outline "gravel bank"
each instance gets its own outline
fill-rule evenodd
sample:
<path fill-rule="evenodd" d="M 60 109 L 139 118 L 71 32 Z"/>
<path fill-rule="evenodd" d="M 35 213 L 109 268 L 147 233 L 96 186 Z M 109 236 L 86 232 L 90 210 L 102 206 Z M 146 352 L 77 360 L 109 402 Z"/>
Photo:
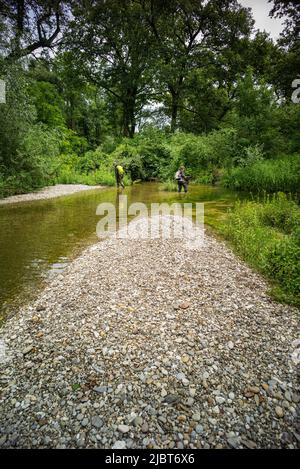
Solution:
<path fill-rule="evenodd" d="M 1 428 L 0 443 L 2 447 L 157 448 L 295 448 L 299 445 L 300 433 L 297 429 L 297 409 L 300 397 L 298 367 L 295 352 L 299 335 L 299 312 L 294 308 L 273 303 L 266 292 L 267 286 L 263 280 L 235 257 L 224 244 L 207 234 L 202 249 L 190 250 L 179 240 L 106 240 L 88 249 L 45 289 L 38 301 L 9 320 L 1 330 Z"/>
<path fill-rule="evenodd" d="M 103 188 L 105 186 L 91 186 L 79 184 L 56 184 L 58 185 L 50 186 L 46 187 L 36 192 L 11 196 L 4 199 L 0 199 L 0 205 L 22 202 L 40 200 L 49 199 L 72 194 L 77 192 L 96 189 Z"/>

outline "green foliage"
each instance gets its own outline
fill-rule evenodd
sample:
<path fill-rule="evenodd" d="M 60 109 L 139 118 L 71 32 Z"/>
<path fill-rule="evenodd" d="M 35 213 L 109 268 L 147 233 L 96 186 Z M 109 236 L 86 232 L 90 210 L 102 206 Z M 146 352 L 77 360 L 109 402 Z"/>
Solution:
<path fill-rule="evenodd" d="M 65 129 L 61 129 L 61 134 L 62 138 L 60 146 L 62 155 L 63 154 L 72 153 L 77 153 L 75 154 L 81 155 L 88 150 L 89 146 L 88 142 L 85 137 L 78 136 L 74 131 L 70 129 L 64 128 Z"/>
<path fill-rule="evenodd" d="M 177 185 L 174 181 L 170 180 L 169 180 L 165 182 L 160 186 L 161 190 L 169 192 L 173 192 L 177 191 Z"/>
<path fill-rule="evenodd" d="M 102 151 L 102 146 L 93 151 L 90 150 L 81 155 L 76 154 L 75 152 L 62 154 L 56 160 L 55 182 L 58 183 L 70 184 L 74 183 L 92 185 L 106 185 L 111 186 L 115 185 L 114 162 L 113 154 L 108 155 Z M 128 171 L 124 178 L 124 183 L 127 185 L 131 184 L 130 172 Z"/>
<path fill-rule="evenodd" d="M 0 166 L 1 178 L 0 191 L 3 196 L 15 193 L 20 193 L 40 187 L 50 182 L 53 164 L 59 153 L 60 134 L 58 130 L 52 129 L 40 123 L 36 123 L 36 110 L 32 103 L 28 87 L 29 83 L 22 69 L 16 65 L 10 65 L 6 70 L 5 78 L 7 87 L 7 95 L 6 104 L 0 104 Z"/>
<path fill-rule="evenodd" d="M 277 127 L 277 131 L 281 136 L 283 142 L 284 148 L 284 152 L 287 154 L 300 153 L 300 131 L 299 133 L 300 125 L 300 104 L 291 103 L 277 108 L 274 116 L 274 120 L 273 125 Z M 277 147 L 275 154 L 278 154 L 279 150 Z"/>
<path fill-rule="evenodd" d="M 291 198 L 284 194 L 279 192 L 278 194 L 271 196 L 264 196 L 263 201 L 264 204 L 263 209 L 260 215 L 260 219 L 263 225 L 280 230 L 286 234 L 290 234 L 300 226 L 299 206 L 291 200 Z"/>
<path fill-rule="evenodd" d="M 209 172 L 203 172 L 202 174 L 198 174 L 196 178 L 191 181 L 192 184 L 211 184 L 214 182 L 213 177 L 213 171 Z"/>
<path fill-rule="evenodd" d="M 160 173 L 161 179 L 168 179 L 173 178 L 175 173 L 180 165 L 184 165 L 186 169 L 186 174 L 192 176 L 192 180 L 205 183 L 213 182 L 216 178 L 216 168 L 229 165 L 236 151 L 236 147 L 235 130 L 227 128 L 215 131 L 207 135 L 197 136 L 192 134 L 176 133 L 165 140 L 165 147 L 168 151 L 167 164 L 161 169 Z"/>
<path fill-rule="evenodd" d="M 293 236 L 283 241 L 279 241 L 274 244 L 267 255 L 267 264 L 269 268 L 269 276 L 275 278 L 281 287 L 277 287 L 274 291 L 278 299 L 288 301 L 293 303 L 300 304 L 300 254 L 299 229 Z"/>
<path fill-rule="evenodd" d="M 37 113 L 37 117 L 39 121 L 52 127 L 63 127 L 65 124 L 65 119 L 63 113 L 63 108 L 64 104 L 63 100 L 54 84 L 44 81 L 32 81 L 29 88 L 29 92 L 33 103 L 36 109 Z"/>
<path fill-rule="evenodd" d="M 253 20 L 250 12 L 232 0 L 217 8 L 215 0 L 204 2 L 181 0 L 177 2 L 143 2 L 108 0 L 105 5 L 95 2 L 74 2 L 68 7 L 73 11 L 64 18 L 70 27 L 60 30 L 64 37 L 60 49 L 49 55 L 42 53 L 38 59 L 31 56 L 23 63 L 17 63 L 20 56 L 27 56 L 29 50 L 25 46 L 35 34 L 33 9 L 34 1 L 25 12 L 25 18 L 32 18 L 25 28 L 28 34 L 18 31 L 11 8 L 0 30 L 4 49 L 10 60 L 0 56 L 0 73 L 7 86 L 7 104 L 0 104 L 0 194 L 30 190 L 58 180 L 71 182 L 86 181 L 114 184 L 113 162 L 118 161 L 124 166 L 127 179 L 172 181 L 179 166 L 184 165 L 193 182 L 215 184 L 225 171 L 224 183 L 233 189 L 257 191 L 299 191 L 299 159 L 295 155 L 300 153 L 300 105 L 291 102 L 291 82 L 283 77 L 287 66 L 289 77 L 297 60 L 297 41 L 290 39 L 284 46 L 273 43 L 266 33 L 257 32 L 254 38 L 250 37 Z M 54 19 L 53 13 L 41 7 L 45 14 L 40 20 L 49 33 L 54 25 L 46 22 Z M 291 155 L 291 159 L 281 158 L 283 154 Z M 32 51 L 38 46 L 34 41 Z M 8 44 L 13 37 L 16 42 Z M 151 126 L 156 121 L 158 128 Z"/>
<path fill-rule="evenodd" d="M 57 131 L 45 128 L 43 125 L 37 124 L 29 128 L 18 148 L 16 154 L 19 163 L 18 168 L 10 169 L 10 172 L 5 174 L 4 182 L 2 184 L 2 196 L 18 193 L 23 193 L 52 183 L 52 176 L 56 161 L 59 155 L 59 141 L 60 137 Z"/>
<path fill-rule="evenodd" d="M 117 161 L 124 166 L 125 170 L 129 173 L 132 180 L 164 179 L 165 174 L 169 167 L 172 163 L 171 158 L 170 151 L 162 132 L 156 131 L 147 131 L 143 134 L 138 135 L 133 139 L 123 139 L 122 143 L 115 149 L 111 155 L 114 161 Z"/>
<path fill-rule="evenodd" d="M 278 107 L 276 103 L 274 90 L 263 81 L 255 78 L 253 72 L 252 68 L 248 67 L 244 77 L 238 81 L 236 89 L 236 98 L 233 103 L 233 110 L 227 115 L 225 120 L 228 125 L 236 129 L 238 142 L 242 151 L 249 146 L 255 147 L 257 145 L 261 146 L 264 153 L 270 157 L 279 152 L 284 150 L 285 145 L 282 133 L 276 119 Z"/>
<path fill-rule="evenodd" d="M 225 186 L 233 189 L 240 190 L 257 192 L 261 191 L 274 192 L 278 191 L 291 192 L 298 192 L 300 185 L 300 155 L 291 155 L 291 156 L 273 160 L 264 160 L 255 162 L 252 164 L 246 165 L 228 170 L 224 177 L 223 181 Z"/>
<path fill-rule="evenodd" d="M 243 149 L 239 155 L 234 159 L 235 163 L 241 167 L 248 167 L 253 165 L 258 162 L 262 161 L 264 158 L 264 156 L 261 145 L 253 145 L 255 146 L 250 146 Z"/>
<path fill-rule="evenodd" d="M 229 214 L 228 221 L 221 226 L 221 231 L 233 244 L 236 250 L 244 259 L 274 282 L 275 289 L 273 291 L 277 298 L 300 305 L 300 208 L 294 201 L 289 199 L 286 195 L 279 193 L 260 201 L 245 202 L 236 204 L 235 209 Z"/>
<path fill-rule="evenodd" d="M 6 103 L 0 103 L 0 170 L 5 175 L 12 171 L 17 172 L 21 163 L 18 151 L 29 129 L 34 123 L 36 116 L 35 107 L 31 104 L 28 89 L 28 82 L 22 69 L 17 65 L 10 65 L 5 71 L 1 78 L 6 82 Z"/>
<path fill-rule="evenodd" d="M 20 162 L 19 171 L 27 172 L 32 181 L 31 187 L 39 187 L 47 181 L 48 181 L 52 171 L 54 162 L 59 154 L 59 143 L 60 137 L 59 132 L 47 128 L 40 124 L 36 124 L 29 129 L 18 151 Z"/>
<path fill-rule="evenodd" d="M 65 166 L 60 169 L 57 177 L 55 179 L 55 183 L 68 184 L 75 184 L 98 185 L 104 185 L 111 186 L 115 185 L 115 178 L 112 172 L 105 170 L 97 170 L 91 173 L 82 173 L 75 170 L 71 168 Z"/>

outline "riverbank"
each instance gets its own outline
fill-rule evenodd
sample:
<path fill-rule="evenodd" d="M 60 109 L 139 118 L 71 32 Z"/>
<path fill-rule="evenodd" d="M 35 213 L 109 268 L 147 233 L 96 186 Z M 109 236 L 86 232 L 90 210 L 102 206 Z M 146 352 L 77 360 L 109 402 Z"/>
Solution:
<path fill-rule="evenodd" d="M 1 430 L 0 443 L 3 447 L 174 448 L 296 448 L 300 438 L 296 428 L 296 408 L 300 400 L 295 340 L 299 339 L 299 312 L 295 308 L 273 302 L 268 295 L 266 283 L 234 255 L 225 244 L 206 234 L 204 247 L 193 250 L 179 240 L 107 240 L 90 247 L 47 287 L 36 302 L 6 322 L 1 331 Z"/>
<path fill-rule="evenodd" d="M 83 191 L 99 189 L 105 188 L 105 186 L 98 185 L 96 186 L 92 186 L 80 184 L 59 184 L 52 186 L 48 186 L 36 192 L 22 194 L 10 196 L 4 199 L 0 199 L 0 205 L 10 204 L 11 203 L 26 202 L 38 200 L 45 200 L 72 194 Z"/>

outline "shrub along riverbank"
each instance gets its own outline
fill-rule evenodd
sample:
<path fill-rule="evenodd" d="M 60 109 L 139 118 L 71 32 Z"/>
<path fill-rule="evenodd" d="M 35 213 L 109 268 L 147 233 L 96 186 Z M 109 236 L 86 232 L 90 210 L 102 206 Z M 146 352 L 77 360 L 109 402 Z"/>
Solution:
<path fill-rule="evenodd" d="M 231 168 L 225 175 L 223 181 L 224 185 L 232 189 L 256 192 L 265 191 L 271 193 L 281 191 L 296 193 L 300 191 L 300 155 L 293 155 L 277 159 L 257 161 L 246 166 Z"/>
<path fill-rule="evenodd" d="M 262 200 L 237 203 L 229 215 L 227 220 L 219 229 L 220 233 L 227 238 L 238 254 L 252 266 L 266 276 L 273 284 L 272 295 L 278 300 L 293 304 L 300 305 L 300 206 L 283 193 L 278 193 L 270 197 L 266 197 Z"/>
<path fill-rule="evenodd" d="M 278 156 L 274 158 L 267 158 L 259 147 L 253 146 L 242 148 L 236 140 L 236 133 L 234 129 L 221 129 L 208 135 L 200 136 L 184 133 L 168 134 L 152 128 L 138 135 L 134 139 L 108 138 L 94 150 L 88 150 L 85 140 L 75 135 L 72 131 L 64 129 L 50 130 L 38 124 L 28 132 L 20 150 L 21 154 L 15 163 L 16 167 L 8 174 L 0 170 L 0 197 L 27 192 L 55 183 L 101 185 L 114 185 L 115 181 L 113 165 L 116 160 L 123 165 L 126 173 L 125 185 L 137 180 L 161 180 L 165 190 L 174 190 L 174 174 L 182 163 L 186 168 L 186 173 L 192 177 L 192 183 L 221 184 L 231 189 L 256 193 L 264 191 L 270 193 L 279 191 L 297 193 L 300 186 L 300 154 L 296 153 L 288 156 Z"/>

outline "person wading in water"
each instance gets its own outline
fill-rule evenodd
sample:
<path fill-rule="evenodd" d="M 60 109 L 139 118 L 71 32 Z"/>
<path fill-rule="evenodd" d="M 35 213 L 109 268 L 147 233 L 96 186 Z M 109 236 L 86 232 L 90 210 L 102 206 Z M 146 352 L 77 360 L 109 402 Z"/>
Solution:
<path fill-rule="evenodd" d="M 177 180 L 178 186 L 178 190 L 179 194 L 182 190 L 183 187 L 184 189 L 185 194 L 187 192 L 188 180 L 189 179 L 186 175 L 185 177 L 185 170 L 184 166 L 181 166 L 175 175 L 175 179 Z"/>
<path fill-rule="evenodd" d="M 114 164 L 115 174 L 117 186 L 119 189 L 120 185 L 123 189 L 125 187 L 124 184 L 123 180 L 124 176 L 124 170 L 122 166 L 116 162 Z"/>

